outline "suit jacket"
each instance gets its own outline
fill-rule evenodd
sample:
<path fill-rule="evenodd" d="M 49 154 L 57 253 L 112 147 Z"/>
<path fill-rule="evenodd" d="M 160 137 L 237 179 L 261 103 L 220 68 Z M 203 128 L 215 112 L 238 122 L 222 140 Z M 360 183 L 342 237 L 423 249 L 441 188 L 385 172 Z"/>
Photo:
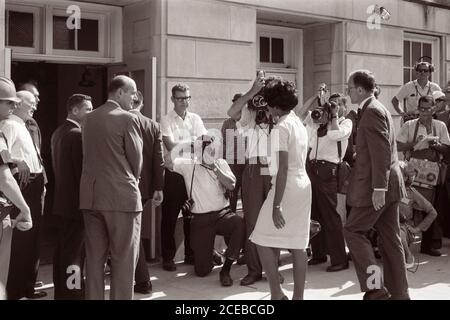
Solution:
<path fill-rule="evenodd" d="M 139 188 L 143 199 L 151 199 L 155 190 L 163 190 L 164 180 L 164 167 L 163 152 L 162 137 L 159 124 L 151 119 L 145 116 L 137 110 L 133 112 L 138 118 L 143 141 L 143 164 L 139 184 Z"/>
<path fill-rule="evenodd" d="M 372 199 L 372 195 L 374 188 L 383 188 L 387 190 L 385 197 L 386 203 L 390 203 L 399 200 L 406 195 L 406 190 L 404 184 L 403 177 L 399 166 L 393 121 L 391 115 L 384 105 L 374 98 L 367 101 L 363 107 L 359 121 L 356 138 L 356 160 L 351 175 L 349 189 L 347 195 L 347 201 L 350 206 L 355 207 L 368 207 L 373 206 Z"/>
<path fill-rule="evenodd" d="M 52 161 L 55 180 L 55 186 L 53 206 L 53 213 L 62 216 L 73 219 L 83 219 L 79 209 L 79 195 L 82 166 L 82 136 L 81 129 L 72 122 L 65 120 L 63 124 L 56 129 L 51 138 L 51 147 Z"/>
<path fill-rule="evenodd" d="M 137 116 L 132 114 L 111 102 L 107 102 L 87 115 L 84 120 L 82 133 L 83 151 L 83 165 L 80 186 L 80 208 L 89 210 L 106 211 L 137 212 L 142 211 L 141 197 L 138 184 L 142 166 L 142 152 L 143 144 Z"/>

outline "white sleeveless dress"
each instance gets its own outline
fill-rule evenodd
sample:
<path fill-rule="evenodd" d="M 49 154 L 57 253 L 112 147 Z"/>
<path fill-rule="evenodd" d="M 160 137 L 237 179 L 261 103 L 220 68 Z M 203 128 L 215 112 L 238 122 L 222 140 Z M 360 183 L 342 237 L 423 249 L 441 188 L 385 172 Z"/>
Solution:
<path fill-rule="evenodd" d="M 309 238 L 311 203 L 311 199 L 312 195 L 310 181 L 307 175 L 305 167 L 307 157 L 308 139 L 306 129 L 300 120 L 292 110 L 288 115 L 281 117 L 279 121 L 272 131 L 270 140 L 272 151 L 270 160 L 272 169 L 274 164 L 274 152 L 281 151 L 288 151 L 288 175 L 285 189 L 281 204 L 282 212 L 285 222 L 285 226 L 278 230 L 274 225 L 272 217 L 273 202 L 275 193 L 276 177 L 276 171 L 272 178 L 272 186 L 259 214 L 256 225 L 249 239 L 254 243 L 262 246 L 287 249 L 304 249 L 308 246 Z"/>

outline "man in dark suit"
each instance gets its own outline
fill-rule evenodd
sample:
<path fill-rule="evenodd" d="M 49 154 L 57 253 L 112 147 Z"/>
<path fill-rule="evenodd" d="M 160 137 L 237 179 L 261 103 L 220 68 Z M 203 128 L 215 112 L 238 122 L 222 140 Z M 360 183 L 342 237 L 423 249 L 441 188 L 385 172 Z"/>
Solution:
<path fill-rule="evenodd" d="M 373 74 L 367 70 L 359 70 L 351 73 L 348 82 L 348 94 L 353 104 L 357 104 L 362 109 L 357 131 L 356 144 L 356 158 L 347 195 L 347 202 L 352 208 L 344 230 L 344 234 L 354 262 L 361 289 L 365 294 L 363 299 L 409 299 L 408 286 L 403 248 L 401 243 L 399 221 L 399 202 L 406 194 L 403 178 L 399 167 L 393 122 L 389 112 L 373 95 L 376 84 Z M 373 227 L 377 230 L 382 244 L 382 251 L 384 280 L 384 287 L 379 268 L 370 243 L 365 234 Z"/>
<path fill-rule="evenodd" d="M 58 216 L 58 239 L 54 253 L 53 266 L 54 299 L 83 299 L 84 296 L 82 290 L 84 288 L 83 269 L 85 255 L 84 250 L 84 230 L 82 213 L 79 208 L 79 192 L 82 167 L 82 146 L 81 123 L 86 114 L 92 111 L 91 97 L 81 94 L 74 94 L 67 100 L 67 118 L 64 122 L 53 134 L 51 140 L 52 161 L 55 178 L 55 191 L 53 205 L 53 213 Z"/>
<path fill-rule="evenodd" d="M 83 166 L 80 187 L 80 207 L 83 211 L 85 230 L 86 264 L 86 282 L 85 299 L 104 300 L 104 267 L 109 253 L 111 257 L 111 286 L 110 299 L 132 300 L 133 296 L 134 273 L 138 257 L 142 204 L 138 183 L 142 166 L 142 151 L 143 145 L 138 118 L 129 112 L 137 91 L 135 82 L 131 78 L 122 75 L 114 77 L 108 88 L 108 101 L 86 116 L 83 123 L 82 137 L 83 147 Z"/>
<path fill-rule="evenodd" d="M 139 187 L 141 194 L 143 207 L 147 204 L 157 207 L 163 202 L 164 167 L 162 137 L 159 124 L 141 113 L 143 105 L 143 95 L 138 91 L 137 96 L 138 98 L 131 112 L 137 116 L 138 118 L 143 140 L 143 165 L 139 183 Z M 135 280 L 136 284 L 134 288 L 135 292 L 146 294 L 152 292 L 152 286 L 144 252 L 143 240 L 140 241 L 139 256 L 135 272 Z M 144 224 L 149 224 L 151 210 L 149 206 L 144 210 L 142 215 L 141 234 L 145 229 Z"/>

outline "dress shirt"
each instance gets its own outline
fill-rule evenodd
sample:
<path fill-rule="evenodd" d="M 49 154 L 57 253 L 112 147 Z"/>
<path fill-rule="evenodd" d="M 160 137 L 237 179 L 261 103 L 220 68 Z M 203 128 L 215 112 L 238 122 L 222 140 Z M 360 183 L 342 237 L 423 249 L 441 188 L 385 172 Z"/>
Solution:
<path fill-rule="evenodd" d="M 81 129 L 81 125 L 77 122 L 71 119 L 67 118 L 66 120 L 74 124 L 79 128 Z"/>
<path fill-rule="evenodd" d="M 186 112 L 186 115 L 184 119 L 177 114 L 175 110 L 171 110 L 168 114 L 161 119 L 161 130 L 162 136 L 171 137 L 175 143 L 184 143 L 194 141 L 198 137 L 207 133 L 207 131 L 200 116 L 194 113 Z M 166 146 L 164 144 L 164 155 L 165 165 L 169 170 L 173 171 L 173 162 L 171 156 L 171 152 L 167 150 Z"/>
<path fill-rule="evenodd" d="M 270 126 L 267 124 L 256 124 L 256 118 L 257 112 L 253 110 L 249 110 L 248 107 L 243 107 L 241 114 L 241 118 L 238 124 L 241 128 L 239 131 L 242 136 L 246 138 L 247 143 L 246 144 L 247 146 L 245 151 L 245 155 L 246 159 L 258 157 L 266 158 L 269 154 Z"/>
<path fill-rule="evenodd" d="M 327 124 L 328 129 L 326 135 L 318 138 L 317 131 L 320 125 L 313 122 L 310 112 L 305 120 L 305 122 L 309 138 L 309 146 L 311 149 L 309 156 L 309 160 L 322 160 L 337 164 L 342 161 L 342 159 L 345 155 L 348 144 L 348 140 L 352 132 L 353 123 L 352 123 L 351 119 L 346 119 L 342 117 L 338 119 L 339 126 L 339 130 L 330 130 L 331 126 L 331 122 Z M 341 157 L 339 157 L 337 142 L 341 141 Z"/>
<path fill-rule="evenodd" d="M 9 118 L 1 122 L 0 129 L 4 134 L 8 142 L 8 146 L 12 157 L 24 160 L 30 169 L 30 173 L 41 173 L 43 170 L 39 157 L 37 148 L 34 144 L 31 136 L 25 125 L 25 122 L 20 118 L 15 115 L 10 115 Z"/>

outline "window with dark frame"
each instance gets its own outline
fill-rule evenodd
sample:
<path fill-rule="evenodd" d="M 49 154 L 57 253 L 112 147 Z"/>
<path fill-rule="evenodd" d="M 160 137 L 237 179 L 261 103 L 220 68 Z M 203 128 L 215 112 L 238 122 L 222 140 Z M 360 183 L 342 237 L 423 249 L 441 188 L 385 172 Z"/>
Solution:
<path fill-rule="evenodd" d="M 424 56 L 428 57 L 432 57 L 432 46 L 430 43 L 410 40 L 405 40 L 403 48 L 403 82 L 406 83 L 415 79 L 416 79 L 416 76 L 414 68 L 415 63 L 419 60 L 419 58 Z M 421 61 L 432 62 L 430 58 L 425 58 Z M 432 74 L 430 74 L 430 82 L 432 78 Z"/>
<path fill-rule="evenodd" d="M 92 19 L 81 19 L 80 24 L 80 29 L 68 29 L 66 25 L 67 17 L 53 15 L 53 49 L 72 50 L 91 51 L 95 52 L 99 51 L 99 21 Z"/>
<path fill-rule="evenodd" d="M 280 38 L 271 37 L 263 36 L 259 36 L 260 62 L 263 63 L 268 63 L 283 64 L 285 63 L 284 54 L 284 39 Z"/>
<path fill-rule="evenodd" d="M 7 27 L 7 38 L 6 45 L 9 46 L 23 47 L 34 48 L 34 17 L 33 13 L 29 12 L 21 12 L 8 10 L 6 11 Z"/>

